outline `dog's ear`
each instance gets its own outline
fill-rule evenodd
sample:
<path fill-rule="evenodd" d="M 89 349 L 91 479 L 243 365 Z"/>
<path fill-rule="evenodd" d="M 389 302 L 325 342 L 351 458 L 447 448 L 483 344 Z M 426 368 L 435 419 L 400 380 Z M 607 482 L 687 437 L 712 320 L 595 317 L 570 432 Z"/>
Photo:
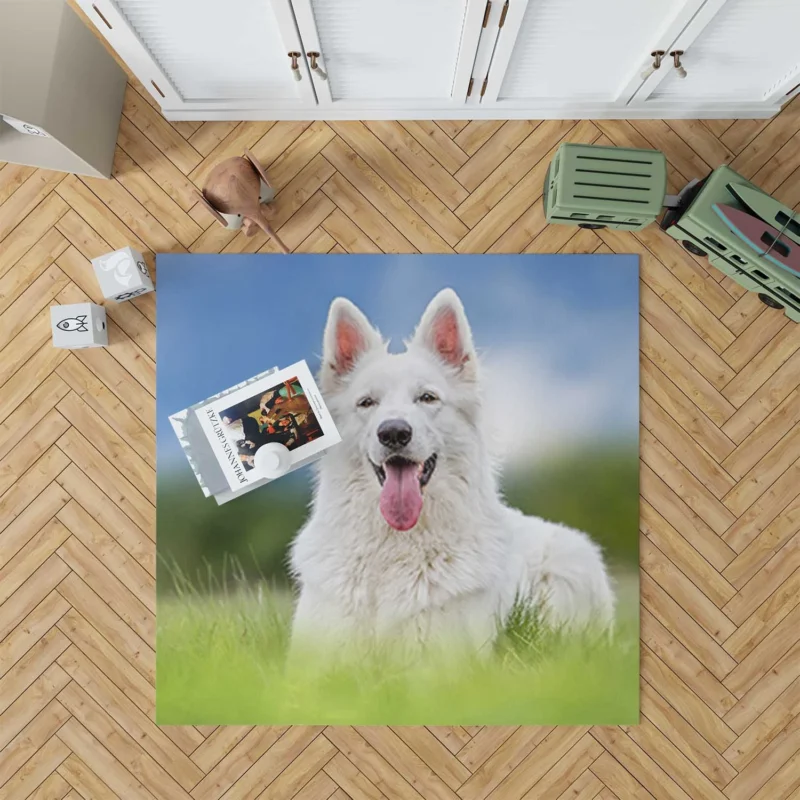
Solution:
<path fill-rule="evenodd" d="M 350 301 L 341 297 L 335 299 L 331 305 L 324 335 L 323 348 L 323 360 L 321 380 L 324 389 L 331 390 L 336 388 L 343 377 L 351 371 L 359 359 L 368 351 L 382 346 L 383 342 L 379 333 L 369 322 L 363 313 Z"/>
<path fill-rule="evenodd" d="M 429 304 L 422 317 L 412 340 L 413 345 L 424 347 L 433 352 L 447 364 L 458 369 L 467 377 L 474 377 L 477 369 L 476 354 L 468 321 L 462 304 L 457 294 L 449 287 L 438 293 Z"/>

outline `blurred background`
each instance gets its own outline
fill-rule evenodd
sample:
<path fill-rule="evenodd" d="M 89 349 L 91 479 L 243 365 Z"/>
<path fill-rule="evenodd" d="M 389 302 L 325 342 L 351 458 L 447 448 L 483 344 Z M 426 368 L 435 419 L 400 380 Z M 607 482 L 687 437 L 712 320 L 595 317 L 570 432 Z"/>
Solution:
<path fill-rule="evenodd" d="M 586 530 L 600 543 L 619 582 L 635 582 L 638 560 L 638 257 L 617 255 L 389 256 L 162 255 L 158 257 L 158 593 L 166 600 L 185 579 L 200 591 L 215 592 L 224 586 L 234 563 L 251 580 L 267 579 L 276 590 L 288 589 L 286 549 L 306 517 L 314 473 L 309 467 L 221 506 L 202 494 L 168 421 L 169 415 L 273 366 L 283 367 L 304 358 L 316 374 L 328 307 L 338 294 L 353 300 L 391 343 L 390 351 L 400 352 L 431 298 L 448 285 L 461 296 L 482 363 L 485 404 L 493 410 L 486 431 L 502 474 L 501 488 L 509 503 L 523 511 Z"/>

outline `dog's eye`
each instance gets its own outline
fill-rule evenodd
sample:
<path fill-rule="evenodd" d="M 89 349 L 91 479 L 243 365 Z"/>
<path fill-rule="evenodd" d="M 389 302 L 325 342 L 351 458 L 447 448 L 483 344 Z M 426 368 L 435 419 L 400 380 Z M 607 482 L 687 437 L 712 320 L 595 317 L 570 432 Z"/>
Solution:
<path fill-rule="evenodd" d="M 357 402 L 357 407 L 362 408 L 368 408 L 376 405 L 376 401 L 370 397 L 365 397 Z"/>
<path fill-rule="evenodd" d="M 424 392 L 417 398 L 418 402 L 429 404 L 433 403 L 438 401 L 438 397 L 430 392 Z"/>

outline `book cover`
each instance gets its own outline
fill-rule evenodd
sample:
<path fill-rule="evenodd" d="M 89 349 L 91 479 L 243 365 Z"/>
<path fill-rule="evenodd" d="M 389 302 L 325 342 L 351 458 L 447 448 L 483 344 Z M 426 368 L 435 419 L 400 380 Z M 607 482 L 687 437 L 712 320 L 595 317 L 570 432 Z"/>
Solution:
<path fill-rule="evenodd" d="M 169 417 L 190 463 L 206 496 L 214 496 L 221 503 L 272 480 L 259 467 L 257 455 L 259 448 L 268 443 L 277 443 L 286 447 L 290 454 L 289 472 L 315 460 L 327 449 L 342 440 L 305 360 L 281 370 L 274 368 Z"/>

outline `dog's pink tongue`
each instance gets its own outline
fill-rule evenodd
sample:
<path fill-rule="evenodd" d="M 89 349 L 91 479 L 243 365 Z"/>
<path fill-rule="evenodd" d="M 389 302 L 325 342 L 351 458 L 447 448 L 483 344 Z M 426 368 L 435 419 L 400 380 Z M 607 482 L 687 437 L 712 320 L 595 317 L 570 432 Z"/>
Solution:
<path fill-rule="evenodd" d="M 423 501 L 418 475 L 418 466 L 413 463 L 405 462 L 398 464 L 388 463 L 384 465 L 386 477 L 382 487 L 380 499 L 380 510 L 387 523 L 397 530 L 403 531 L 411 529 L 417 522 L 421 512 Z"/>

